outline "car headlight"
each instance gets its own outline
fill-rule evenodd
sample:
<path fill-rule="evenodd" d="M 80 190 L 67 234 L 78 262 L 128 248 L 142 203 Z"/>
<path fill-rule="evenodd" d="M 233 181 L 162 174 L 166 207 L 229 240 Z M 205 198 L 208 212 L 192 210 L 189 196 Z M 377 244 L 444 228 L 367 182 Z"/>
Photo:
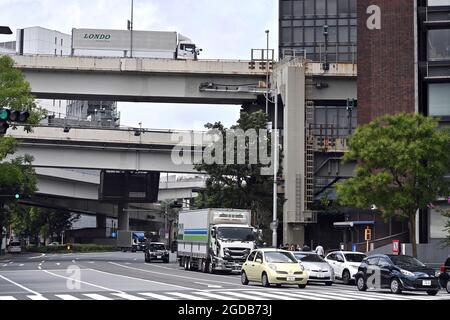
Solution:
<path fill-rule="evenodd" d="M 305 267 L 301 264 L 299 264 L 299 267 L 301 271 L 305 271 Z M 309 271 L 308 268 L 307 270 Z"/>
<path fill-rule="evenodd" d="M 400 272 L 404 275 L 409 277 L 413 277 L 414 275 L 415 274 L 411 272 L 403 269 L 400 269 Z"/>
<path fill-rule="evenodd" d="M 277 266 L 273 264 L 269 264 L 268 266 L 270 266 L 268 267 L 275 271 L 277 271 Z"/>
<path fill-rule="evenodd" d="M 436 271 L 435 273 L 435 277 L 439 277 L 441 273 L 440 271 Z"/>

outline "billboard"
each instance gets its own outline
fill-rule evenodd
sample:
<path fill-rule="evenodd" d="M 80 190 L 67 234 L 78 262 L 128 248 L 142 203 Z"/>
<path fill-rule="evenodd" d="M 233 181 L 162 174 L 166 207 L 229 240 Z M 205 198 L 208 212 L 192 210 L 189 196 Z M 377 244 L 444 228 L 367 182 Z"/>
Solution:
<path fill-rule="evenodd" d="M 91 29 L 73 29 L 72 30 L 72 50 L 104 50 L 127 51 L 131 49 L 131 31 L 125 30 Z M 175 52 L 177 45 L 177 32 L 151 31 L 133 31 L 133 51 L 167 52 Z"/>

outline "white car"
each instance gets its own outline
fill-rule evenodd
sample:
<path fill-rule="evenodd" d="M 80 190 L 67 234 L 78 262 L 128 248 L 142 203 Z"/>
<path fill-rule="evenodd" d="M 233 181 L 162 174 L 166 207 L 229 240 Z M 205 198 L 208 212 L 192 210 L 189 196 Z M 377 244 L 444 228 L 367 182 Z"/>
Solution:
<path fill-rule="evenodd" d="M 350 284 L 350 282 L 354 281 L 360 265 L 364 258 L 366 258 L 366 254 L 358 252 L 342 251 L 337 251 L 329 253 L 325 258 L 325 262 L 326 261 L 330 264 L 334 271 L 335 279 L 340 279 L 346 284 Z"/>
<path fill-rule="evenodd" d="M 21 253 L 21 246 L 20 242 L 12 242 L 9 244 L 8 251 L 10 253 Z"/>

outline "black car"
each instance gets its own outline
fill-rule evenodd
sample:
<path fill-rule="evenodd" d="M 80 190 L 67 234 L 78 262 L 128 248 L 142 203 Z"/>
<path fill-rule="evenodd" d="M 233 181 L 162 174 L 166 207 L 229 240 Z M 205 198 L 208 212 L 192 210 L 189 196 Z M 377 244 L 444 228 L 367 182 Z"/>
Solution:
<path fill-rule="evenodd" d="M 440 272 L 439 279 L 440 285 L 444 288 L 446 288 L 447 292 L 450 293 L 450 257 L 446 260 L 445 264 L 440 267 Z"/>
<path fill-rule="evenodd" d="M 144 250 L 145 258 L 145 262 L 149 263 L 155 260 L 159 260 L 164 262 L 165 263 L 169 263 L 169 252 L 166 247 L 164 243 L 160 243 L 152 242 L 147 245 L 145 251 Z"/>
<path fill-rule="evenodd" d="M 426 266 L 418 260 L 410 256 L 400 255 L 374 255 L 364 259 L 359 268 L 355 277 L 358 290 L 365 291 L 369 288 L 384 289 L 390 289 L 392 293 L 399 294 L 403 291 L 424 291 L 431 295 L 436 295 L 440 289 L 439 281 L 434 270 Z"/>

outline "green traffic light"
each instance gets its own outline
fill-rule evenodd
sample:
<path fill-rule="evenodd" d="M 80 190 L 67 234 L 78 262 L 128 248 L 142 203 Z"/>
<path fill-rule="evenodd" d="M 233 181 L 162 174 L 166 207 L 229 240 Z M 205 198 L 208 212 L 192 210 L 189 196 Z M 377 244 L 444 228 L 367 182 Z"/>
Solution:
<path fill-rule="evenodd" d="M 9 116 L 8 110 L 6 109 L 0 109 L 0 120 L 7 120 Z"/>
<path fill-rule="evenodd" d="M 20 195 L 19 194 L 15 194 L 15 198 L 16 200 L 20 199 Z"/>

